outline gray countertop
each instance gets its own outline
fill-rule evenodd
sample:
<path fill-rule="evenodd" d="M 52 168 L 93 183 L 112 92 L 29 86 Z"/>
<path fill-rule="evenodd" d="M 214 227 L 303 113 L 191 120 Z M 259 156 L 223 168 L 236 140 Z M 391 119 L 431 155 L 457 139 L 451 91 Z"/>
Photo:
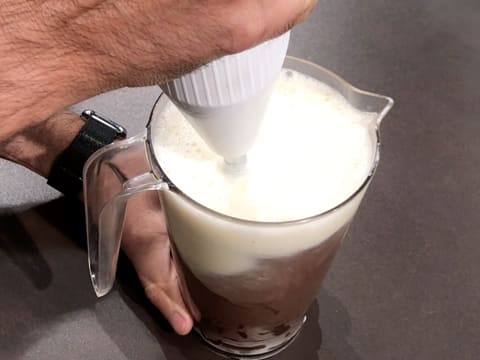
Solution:
<path fill-rule="evenodd" d="M 380 167 L 363 204 L 315 302 L 309 310 L 309 318 L 303 332 L 293 345 L 274 359 L 478 359 L 480 348 L 480 192 L 480 3 L 476 0 L 415 0 L 321 1 L 308 21 L 294 30 L 289 53 L 324 65 L 359 87 L 392 96 L 397 104 L 382 125 L 383 154 Z M 195 336 L 180 337 L 172 334 L 157 311 L 148 304 L 127 261 L 121 261 L 117 284 L 112 293 L 97 301 L 88 276 L 82 207 L 61 198 L 44 184 L 44 180 L 12 164 L 0 161 L 0 359 L 71 360 L 124 359 L 216 359 Z M 153 87 L 141 89 L 124 89 L 92 99 L 76 108 L 88 106 L 126 125 L 132 134 L 141 130 L 159 90 Z"/>

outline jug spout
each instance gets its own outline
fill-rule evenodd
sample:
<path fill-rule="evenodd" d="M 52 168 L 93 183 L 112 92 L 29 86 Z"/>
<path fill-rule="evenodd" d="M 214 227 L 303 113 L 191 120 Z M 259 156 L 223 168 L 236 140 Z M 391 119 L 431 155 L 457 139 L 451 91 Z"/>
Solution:
<path fill-rule="evenodd" d="M 393 106 L 394 105 L 394 101 L 391 97 L 379 95 L 381 99 L 381 102 L 383 99 L 384 104 L 379 106 L 383 106 L 381 111 L 380 111 L 378 116 L 376 120 L 377 126 L 379 127 L 382 121 Z"/>
<path fill-rule="evenodd" d="M 378 115 L 374 117 L 373 116 L 372 121 L 374 121 L 376 127 L 379 128 L 383 120 L 388 113 L 394 105 L 394 100 L 388 96 L 372 93 L 358 89 L 352 86 L 352 92 L 347 99 L 354 107 L 362 111 L 374 113 Z"/>
<path fill-rule="evenodd" d="M 394 100 L 387 96 L 374 93 L 357 88 L 333 72 L 309 61 L 289 56 L 288 55 L 283 66 L 287 68 L 293 67 L 297 71 L 311 75 L 321 82 L 340 92 L 341 95 L 355 108 L 363 112 L 370 112 L 378 115 L 372 118 L 378 128 L 384 118 L 394 105 Z"/>

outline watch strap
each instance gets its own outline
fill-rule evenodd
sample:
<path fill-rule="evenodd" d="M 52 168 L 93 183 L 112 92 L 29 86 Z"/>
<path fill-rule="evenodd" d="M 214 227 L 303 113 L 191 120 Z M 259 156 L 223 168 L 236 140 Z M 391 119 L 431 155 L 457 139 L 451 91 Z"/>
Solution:
<path fill-rule="evenodd" d="M 88 158 L 95 152 L 106 145 L 112 143 L 114 140 L 126 138 L 126 132 L 124 128 L 112 121 L 98 115 L 93 111 L 87 110 L 82 113 L 81 118 L 85 120 L 85 124 L 67 148 L 60 154 L 56 158 L 53 163 L 49 174 L 47 183 L 54 188 L 68 196 L 78 196 L 82 189 L 83 167 Z"/>

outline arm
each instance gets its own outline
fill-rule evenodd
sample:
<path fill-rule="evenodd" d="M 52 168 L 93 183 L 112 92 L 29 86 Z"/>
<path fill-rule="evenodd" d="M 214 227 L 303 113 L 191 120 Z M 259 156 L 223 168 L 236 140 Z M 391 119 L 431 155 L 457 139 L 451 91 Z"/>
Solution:
<path fill-rule="evenodd" d="M 194 68 L 218 56 L 238 52 L 279 33 L 301 20 L 314 5 L 315 0 L 276 1 L 278 0 L 206 1 L 180 0 L 176 1 L 140 0 L 74 0 L 51 1 L 29 0 L 3 0 L 0 9 L 0 105 L 0 142 L 22 130 L 53 116 L 57 112 L 78 101 L 117 87 L 157 84 Z"/>

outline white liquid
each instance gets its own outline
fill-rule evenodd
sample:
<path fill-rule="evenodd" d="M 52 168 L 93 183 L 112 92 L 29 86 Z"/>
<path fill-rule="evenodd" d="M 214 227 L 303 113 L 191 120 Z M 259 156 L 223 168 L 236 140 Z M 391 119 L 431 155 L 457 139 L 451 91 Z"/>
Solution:
<path fill-rule="evenodd" d="M 261 130 L 254 146 L 249 153 L 246 167 L 240 170 L 227 167 L 222 158 L 216 155 L 208 148 L 175 107 L 171 104 L 157 124 L 158 141 L 155 145 L 155 153 L 163 169 L 172 182 L 187 195 L 204 206 L 226 215 L 247 220 L 272 222 L 295 220 L 317 215 L 340 204 L 356 191 L 365 180 L 371 169 L 375 152 L 375 136 L 372 125 L 375 114 L 361 112 L 351 107 L 341 95 L 325 85 L 299 73 L 283 71 L 276 84 Z"/>
<path fill-rule="evenodd" d="M 176 192 L 166 190 L 160 192 L 165 209 L 170 235 L 182 259 L 200 281 L 214 289 L 216 283 L 209 283 L 214 275 L 232 275 L 255 269 L 259 260 L 294 255 L 318 245 L 347 225 L 354 215 L 365 192 L 366 187 L 343 206 L 327 214 L 304 221 L 276 224 L 271 222 L 295 220 L 317 215 L 341 204 L 358 190 L 367 178 L 373 166 L 376 148 L 375 120 L 376 114 L 360 112 L 352 108 L 340 94 L 323 84 L 299 73 L 283 70 L 277 82 L 261 129 L 255 145 L 248 155 L 247 167 L 239 172 L 226 166 L 222 158 L 211 151 L 173 105 L 156 114 L 152 126 L 155 155 L 170 180 L 186 195 L 197 202 L 220 213 L 236 218 L 258 221 L 258 223 L 236 221 L 207 212 Z"/>

